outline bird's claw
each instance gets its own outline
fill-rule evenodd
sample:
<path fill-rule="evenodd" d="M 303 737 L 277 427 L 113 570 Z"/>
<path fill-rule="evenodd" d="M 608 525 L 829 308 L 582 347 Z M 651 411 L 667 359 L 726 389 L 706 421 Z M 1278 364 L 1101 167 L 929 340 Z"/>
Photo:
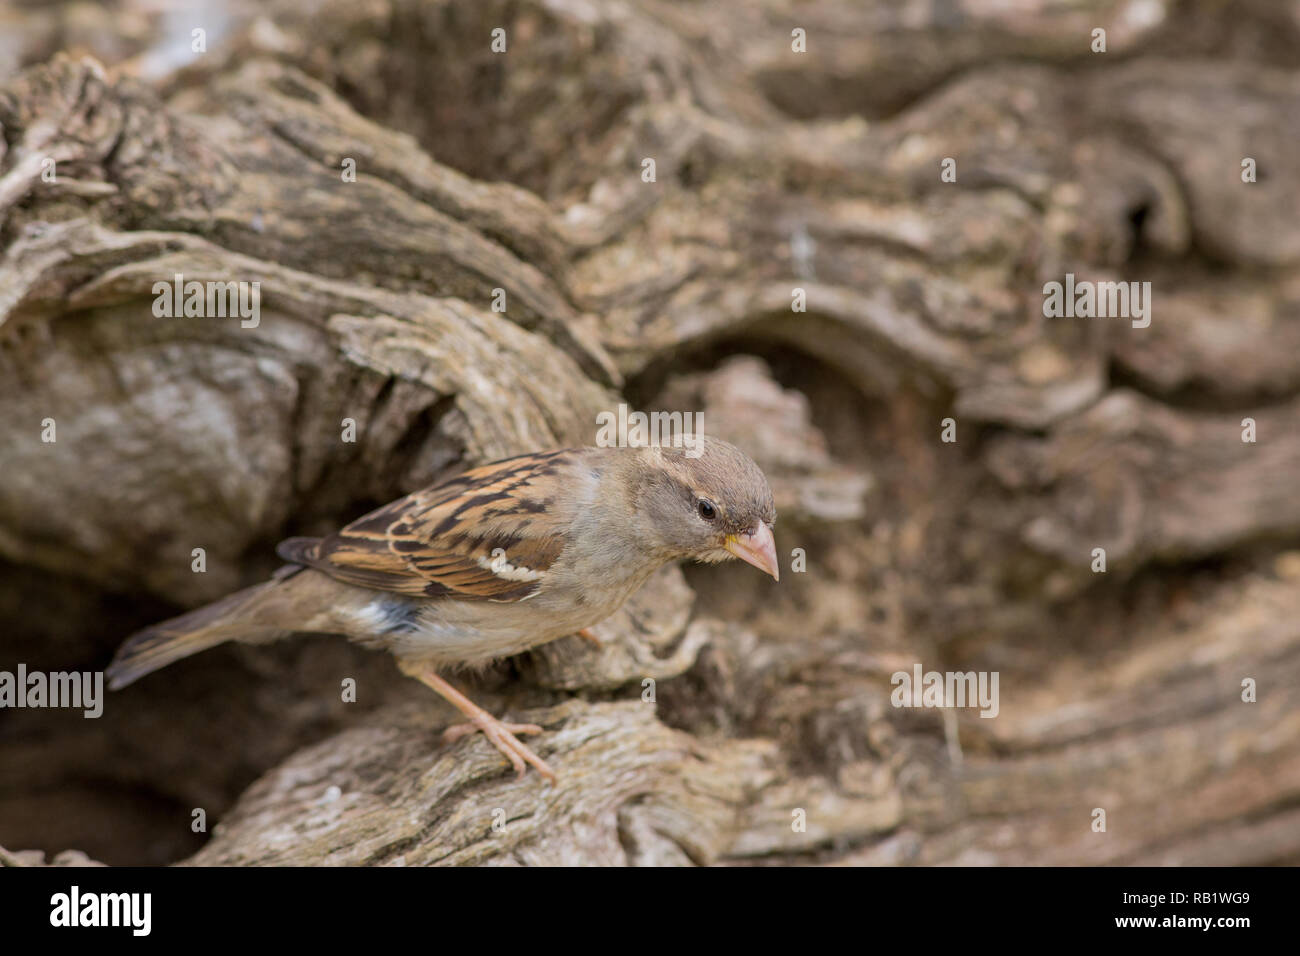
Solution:
<path fill-rule="evenodd" d="M 557 777 L 548 765 L 517 738 L 515 734 L 539 734 L 544 731 L 540 725 L 506 722 L 488 717 L 449 727 L 443 734 L 443 742 L 450 743 L 476 732 L 481 732 L 511 763 L 520 778 L 526 771 L 526 765 L 531 765 L 546 779 L 553 783 Z"/>

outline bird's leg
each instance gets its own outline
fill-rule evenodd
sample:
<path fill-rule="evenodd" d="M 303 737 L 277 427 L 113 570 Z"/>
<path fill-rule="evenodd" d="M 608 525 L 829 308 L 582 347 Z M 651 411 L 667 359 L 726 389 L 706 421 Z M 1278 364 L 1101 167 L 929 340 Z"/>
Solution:
<path fill-rule="evenodd" d="M 542 733 L 543 728 L 534 724 L 519 724 L 502 722 L 477 705 L 440 676 L 428 664 L 399 662 L 399 668 L 406 674 L 418 680 L 435 691 L 469 718 L 469 723 L 452 726 L 444 734 L 444 740 L 450 742 L 479 730 L 510 761 L 519 776 L 524 775 L 526 763 L 532 765 L 544 778 L 553 782 L 556 778 L 550 767 L 520 741 L 514 734 Z"/>
<path fill-rule="evenodd" d="M 576 632 L 577 635 L 593 643 L 598 648 L 603 648 L 604 644 L 602 640 L 592 631 L 590 627 L 586 627 Z"/>

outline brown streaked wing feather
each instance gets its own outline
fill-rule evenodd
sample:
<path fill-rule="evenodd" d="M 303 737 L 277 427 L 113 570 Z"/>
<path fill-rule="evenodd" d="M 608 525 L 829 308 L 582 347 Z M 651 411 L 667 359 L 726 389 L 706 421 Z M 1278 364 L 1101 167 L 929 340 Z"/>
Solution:
<path fill-rule="evenodd" d="M 346 583 L 421 597 L 454 597 L 473 600 L 518 601 L 536 592 L 540 582 L 501 575 L 490 566 L 496 551 L 513 568 L 545 573 L 563 550 L 565 539 L 554 533 L 537 533 L 545 524 L 535 519 L 550 505 L 550 494 L 543 486 L 571 463 L 573 450 L 519 456 L 474 469 L 444 483 L 411 494 L 354 521 L 336 533 L 320 539 L 288 538 L 277 550 L 283 559 L 316 568 Z"/>

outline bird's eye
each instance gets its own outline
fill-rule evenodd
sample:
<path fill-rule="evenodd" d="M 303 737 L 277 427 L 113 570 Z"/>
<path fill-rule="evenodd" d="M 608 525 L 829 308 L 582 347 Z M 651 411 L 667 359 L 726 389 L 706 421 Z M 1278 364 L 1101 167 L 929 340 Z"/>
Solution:
<path fill-rule="evenodd" d="M 701 498 L 698 503 L 698 511 L 701 517 L 707 521 L 713 521 L 717 516 L 717 510 L 713 503 L 707 499 Z"/>

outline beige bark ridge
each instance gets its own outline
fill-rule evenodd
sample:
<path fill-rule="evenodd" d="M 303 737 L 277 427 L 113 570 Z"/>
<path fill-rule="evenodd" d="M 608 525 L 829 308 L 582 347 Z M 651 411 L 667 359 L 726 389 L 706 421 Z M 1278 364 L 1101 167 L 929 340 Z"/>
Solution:
<path fill-rule="evenodd" d="M 64 55 L 9 77 L 0 94 L 0 607 L 14 628 L 3 657 L 50 669 L 99 667 L 130 630 L 265 576 L 280 536 L 321 532 L 455 469 L 516 452 L 594 440 L 596 413 L 618 405 L 704 411 L 707 430 L 750 448 L 777 489 L 780 585 L 735 567 L 667 569 L 597 632 L 603 646 L 569 638 L 463 681 L 484 708 L 547 728 L 534 747 L 560 776 L 556 787 L 513 775 L 485 740 L 438 741 L 453 713 L 379 657 L 331 640 L 211 651 L 112 697 L 98 722 L 16 713 L 0 789 L 0 843 L 125 862 L 365 864 L 484 863 L 1276 863 L 1300 858 L 1300 209 L 1300 76 L 1283 52 L 1287 27 L 1261 2 L 1215 31 L 1173 2 L 1139 24 L 1114 2 L 1085 24 L 1044 5 L 965 4 L 966 31 L 888 8 L 868 24 L 856 3 L 521 4 L 326 3 L 274 4 L 185 71 L 147 83 L 129 43 L 114 66 Z M 1064 278 L 1152 282 L 1152 320 L 1044 318 L 1042 287 Z M 923 669 L 998 672 L 999 714 L 892 706 L 892 674 Z M 259 283 L 259 320 L 155 316 L 156 283 L 186 280 Z M 1106 58 L 1087 53 L 1092 26 L 1109 30 Z M 195 808 L 220 825 L 206 838 L 190 831 Z M 504 56 L 486 49 L 497 25 L 510 37 Z M 791 51 L 793 29 L 805 29 L 810 53 Z"/>

